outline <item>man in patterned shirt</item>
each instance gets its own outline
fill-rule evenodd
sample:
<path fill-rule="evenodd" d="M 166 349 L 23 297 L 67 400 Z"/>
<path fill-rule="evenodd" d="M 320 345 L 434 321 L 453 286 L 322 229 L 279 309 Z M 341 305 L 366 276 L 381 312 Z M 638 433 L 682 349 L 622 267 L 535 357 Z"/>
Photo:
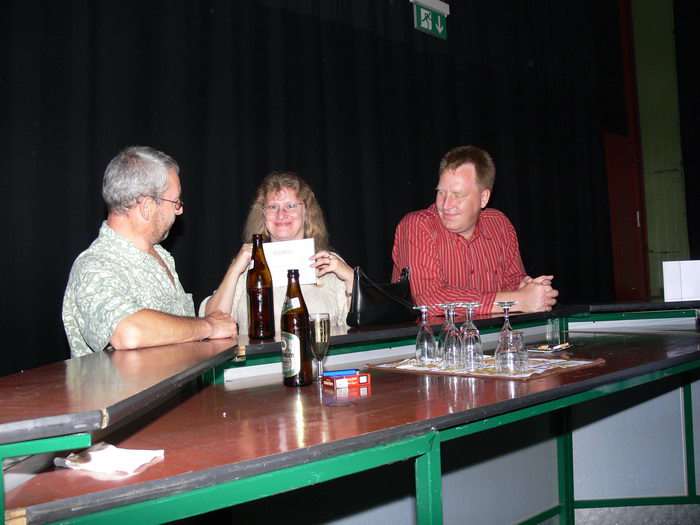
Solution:
<path fill-rule="evenodd" d="M 203 318 L 196 318 L 191 294 L 185 293 L 177 275 L 173 258 L 159 243 L 166 238 L 177 216 L 183 212 L 178 164 L 162 152 L 147 147 L 133 146 L 125 149 L 110 162 L 105 172 L 102 193 L 108 209 L 108 218 L 101 226 L 98 237 L 87 250 L 78 256 L 71 270 L 63 301 L 63 321 L 73 358 L 100 351 L 110 346 L 120 350 L 200 340 L 231 337 L 237 333 L 236 322 L 228 315 L 218 310 Z"/>
<path fill-rule="evenodd" d="M 393 281 L 399 278 L 401 268 L 409 266 L 411 274 L 411 290 L 415 304 L 430 305 L 449 302 L 476 301 L 482 304 L 479 313 L 500 312 L 500 308 L 494 305 L 495 301 L 513 300 L 519 303 L 512 309 L 526 312 L 549 311 L 556 303 L 558 291 L 552 288 L 552 275 L 533 278 L 526 275 L 521 258 L 515 229 L 503 213 L 495 209 L 485 208 L 489 200 L 495 179 L 495 167 L 492 159 L 486 151 L 472 146 L 462 146 L 450 151 L 441 159 L 435 204 L 427 209 L 408 213 L 397 226 L 392 254 L 394 264 Z"/>

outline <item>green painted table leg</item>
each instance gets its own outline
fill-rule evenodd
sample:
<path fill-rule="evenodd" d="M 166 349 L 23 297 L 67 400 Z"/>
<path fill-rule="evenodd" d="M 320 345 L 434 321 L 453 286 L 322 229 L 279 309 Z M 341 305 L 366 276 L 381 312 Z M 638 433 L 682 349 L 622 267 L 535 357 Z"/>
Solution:
<path fill-rule="evenodd" d="M 687 495 L 693 497 L 697 496 L 694 444 L 695 444 L 693 421 L 692 384 L 684 384 L 683 390 L 684 426 L 685 443 L 686 463 Z"/>
<path fill-rule="evenodd" d="M 567 408 L 560 411 L 556 414 L 558 427 L 557 436 L 557 452 L 559 499 L 561 511 L 560 516 L 560 523 L 564 525 L 575 523 L 574 503 L 574 484 L 573 461 L 573 443 L 571 429 L 571 416 L 570 409 Z"/>
<path fill-rule="evenodd" d="M 441 466 L 440 441 L 437 430 L 430 439 L 428 452 L 416 458 L 415 466 L 416 480 L 416 507 L 417 523 L 423 525 L 434 525 L 442 523 L 442 483 Z"/>

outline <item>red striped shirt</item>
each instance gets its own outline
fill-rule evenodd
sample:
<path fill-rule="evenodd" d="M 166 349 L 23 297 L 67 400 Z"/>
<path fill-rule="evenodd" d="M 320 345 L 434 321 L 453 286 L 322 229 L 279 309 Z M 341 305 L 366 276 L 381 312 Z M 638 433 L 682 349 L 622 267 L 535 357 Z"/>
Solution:
<path fill-rule="evenodd" d="M 406 215 L 397 226 L 392 254 L 394 264 L 392 282 L 399 278 L 401 268 L 409 266 L 413 300 L 419 305 L 432 305 L 440 303 L 463 301 L 479 301 L 483 306 L 476 311 L 480 313 L 491 312 L 497 291 L 517 290 L 520 282 L 526 275 L 520 254 L 517 235 L 513 226 L 503 213 L 495 209 L 487 208 L 481 211 L 472 237 L 468 240 L 460 234 L 449 232 L 443 225 L 433 204 L 428 209 L 412 212 Z"/>

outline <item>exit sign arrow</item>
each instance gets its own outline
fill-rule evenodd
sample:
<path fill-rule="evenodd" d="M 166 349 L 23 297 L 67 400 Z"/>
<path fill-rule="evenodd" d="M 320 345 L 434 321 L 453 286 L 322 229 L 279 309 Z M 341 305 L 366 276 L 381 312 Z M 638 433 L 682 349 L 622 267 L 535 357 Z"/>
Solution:
<path fill-rule="evenodd" d="M 445 40 L 447 39 L 447 33 L 446 18 L 449 14 L 449 5 L 439 0 L 410 0 L 414 7 L 414 28 Z"/>

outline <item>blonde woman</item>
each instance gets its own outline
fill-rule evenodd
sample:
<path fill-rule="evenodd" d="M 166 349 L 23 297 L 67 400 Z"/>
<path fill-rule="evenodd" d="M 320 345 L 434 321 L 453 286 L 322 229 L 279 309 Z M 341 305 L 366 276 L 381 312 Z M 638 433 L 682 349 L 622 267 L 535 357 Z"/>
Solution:
<path fill-rule="evenodd" d="M 250 208 L 243 235 L 244 244 L 232 261 L 220 285 L 213 295 L 202 301 L 199 312 L 202 316 L 218 309 L 231 314 L 238 323 L 239 333 L 246 334 L 248 327 L 248 312 L 245 275 L 252 255 L 252 246 L 249 242 L 253 234 L 262 234 L 265 242 L 274 242 L 310 238 L 314 239 L 316 252 L 311 258 L 309 265 L 316 269 L 318 280 L 316 285 L 302 285 L 302 292 L 310 312 L 329 312 L 332 325 L 345 327 L 354 277 L 353 269 L 337 254 L 330 251 L 328 233 L 322 211 L 310 186 L 293 172 L 273 172 L 266 177 L 258 188 Z M 286 285 L 273 288 L 275 325 L 278 332 L 282 306 L 286 291 Z"/>

